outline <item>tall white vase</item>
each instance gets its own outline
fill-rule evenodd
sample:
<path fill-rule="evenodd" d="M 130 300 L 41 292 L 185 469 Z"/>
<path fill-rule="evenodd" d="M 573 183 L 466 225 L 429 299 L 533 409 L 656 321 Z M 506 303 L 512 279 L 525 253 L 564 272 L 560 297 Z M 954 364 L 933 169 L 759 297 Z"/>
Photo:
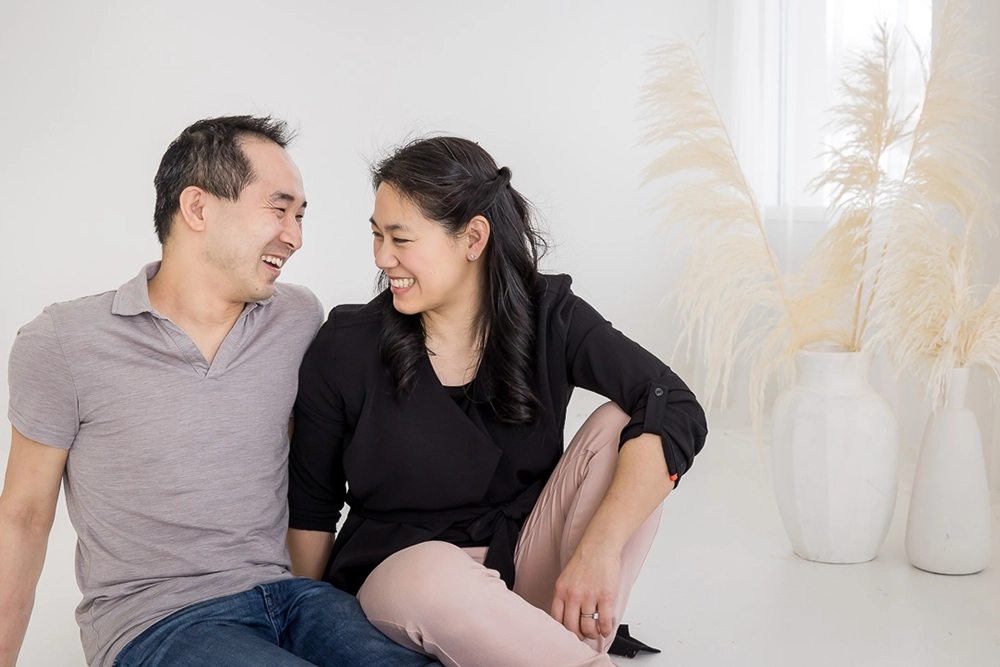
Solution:
<path fill-rule="evenodd" d="M 857 563 L 876 558 L 887 534 L 894 508 L 897 482 L 898 430 L 893 410 L 868 382 L 870 356 L 864 352 L 848 352 L 831 344 L 821 344 L 796 353 L 796 384 L 777 399 L 773 415 L 772 458 L 774 484 L 781 517 L 795 553 L 806 560 L 834 563 Z"/>
<path fill-rule="evenodd" d="M 969 378 L 969 368 L 958 368 L 951 371 L 945 406 L 929 417 L 920 450 L 910 503 L 905 542 L 906 553 L 911 563 L 920 569 L 943 574 L 973 574 L 985 568 L 991 557 L 990 500 L 980 430 L 974 413 L 964 405 Z"/>

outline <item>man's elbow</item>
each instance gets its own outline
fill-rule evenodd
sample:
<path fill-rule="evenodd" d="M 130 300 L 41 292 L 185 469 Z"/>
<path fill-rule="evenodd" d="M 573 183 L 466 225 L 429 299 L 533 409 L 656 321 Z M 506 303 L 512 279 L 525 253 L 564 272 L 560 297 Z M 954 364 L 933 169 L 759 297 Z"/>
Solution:
<path fill-rule="evenodd" d="M 28 539 L 46 539 L 50 532 L 54 521 L 54 508 L 42 507 L 33 504 L 19 503 L 0 494 L 0 534 L 9 535 L 16 534 Z"/>

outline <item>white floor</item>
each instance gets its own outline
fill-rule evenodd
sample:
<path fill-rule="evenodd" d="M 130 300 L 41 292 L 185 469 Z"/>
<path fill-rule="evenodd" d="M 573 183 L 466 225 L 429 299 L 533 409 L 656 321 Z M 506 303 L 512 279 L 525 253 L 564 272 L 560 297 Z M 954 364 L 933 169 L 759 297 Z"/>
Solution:
<path fill-rule="evenodd" d="M 833 566 L 807 562 L 794 557 L 782 528 L 761 455 L 756 446 L 735 432 L 715 431 L 691 473 L 667 502 L 659 535 L 636 587 L 626 619 L 637 637 L 662 649 L 664 653 L 617 660 L 624 667 L 759 666 L 861 667 L 1000 666 L 1000 550 L 995 548 L 991 566 L 980 574 L 963 577 L 938 576 L 917 570 L 908 564 L 902 547 L 911 472 L 904 469 L 892 529 L 880 556 L 870 564 Z M 72 613 L 79 597 L 72 570 L 74 537 L 63 507 L 58 516 L 19 666 L 82 666 L 84 662 Z M 994 503 L 993 542 L 1000 533 L 1000 504 Z"/>
<path fill-rule="evenodd" d="M 903 540 L 912 471 L 902 471 L 895 514 L 888 538 L 877 560 L 859 565 L 830 565 L 807 562 L 794 556 L 783 530 L 761 453 L 751 441 L 732 433 L 714 433 L 690 474 L 666 503 L 659 535 L 641 575 L 626 618 L 633 626 L 633 634 L 663 650 L 662 654 L 621 662 L 639 667 L 744 666 L 877 667 L 1000 666 L 1000 555 L 996 546 L 1000 525 L 1000 503 L 993 502 L 994 553 L 990 566 L 980 574 L 958 577 L 936 575 L 917 570 L 906 562 Z"/>

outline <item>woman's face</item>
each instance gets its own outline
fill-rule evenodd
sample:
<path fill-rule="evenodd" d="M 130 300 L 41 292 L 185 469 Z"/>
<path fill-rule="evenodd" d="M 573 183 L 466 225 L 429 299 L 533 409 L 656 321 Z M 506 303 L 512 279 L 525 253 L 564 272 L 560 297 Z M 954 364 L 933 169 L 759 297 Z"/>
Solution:
<path fill-rule="evenodd" d="M 465 318 L 476 313 L 479 305 L 481 272 L 480 247 L 486 241 L 475 239 L 470 226 L 457 237 L 450 236 L 439 223 L 425 217 L 417 206 L 390 185 L 383 183 L 378 187 L 371 221 L 375 264 L 388 276 L 395 309 L 402 313 L 448 318 Z"/>

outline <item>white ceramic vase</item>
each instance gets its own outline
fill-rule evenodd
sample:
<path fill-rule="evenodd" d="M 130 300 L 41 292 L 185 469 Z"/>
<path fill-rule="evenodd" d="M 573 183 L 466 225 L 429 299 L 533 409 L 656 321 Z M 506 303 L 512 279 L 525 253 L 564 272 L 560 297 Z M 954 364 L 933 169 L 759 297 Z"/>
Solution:
<path fill-rule="evenodd" d="M 897 481 L 898 431 L 895 415 L 886 400 L 869 384 L 870 355 L 866 352 L 848 352 L 833 344 L 818 344 L 796 353 L 796 384 L 778 398 L 773 411 L 772 457 L 773 479 L 780 514 L 795 553 L 806 560 L 833 563 L 860 563 L 876 558 L 887 534 L 895 503 Z"/>
<path fill-rule="evenodd" d="M 971 574 L 983 570 L 989 562 L 991 554 L 990 507 L 988 484 L 980 430 L 974 413 L 964 406 L 969 377 L 969 368 L 958 368 L 951 371 L 945 405 L 930 416 L 925 429 L 914 479 L 906 530 L 905 545 L 908 558 L 913 565 L 923 570 L 944 574 Z"/>

